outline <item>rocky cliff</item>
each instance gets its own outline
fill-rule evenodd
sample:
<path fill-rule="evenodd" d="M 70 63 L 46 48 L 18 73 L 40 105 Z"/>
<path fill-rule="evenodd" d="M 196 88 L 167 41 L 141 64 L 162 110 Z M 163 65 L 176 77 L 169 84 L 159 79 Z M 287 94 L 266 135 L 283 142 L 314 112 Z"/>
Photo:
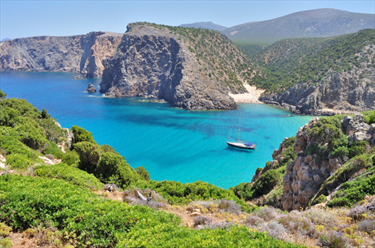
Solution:
<path fill-rule="evenodd" d="M 252 71 L 246 58 L 226 37 L 215 31 L 163 26 L 154 24 L 142 23 L 135 23 L 129 25 L 114 57 L 109 60 L 103 73 L 100 91 L 107 96 L 118 97 L 138 96 L 164 99 L 174 106 L 190 110 L 203 109 L 236 109 L 235 101 L 227 94 L 231 92 L 246 92 L 243 86 L 243 82 L 249 82 Z"/>
<path fill-rule="evenodd" d="M 362 141 L 364 141 L 364 151 L 370 151 L 375 142 L 375 124 L 369 125 L 365 123 L 362 114 L 357 114 L 353 117 L 347 116 L 341 120 L 341 125 L 340 130 L 328 125 L 322 124 L 316 117 L 298 131 L 296 137 L 296 141 L 294 145 L 294 150 L 298 153 L 298 157 L 287 165 L 285 175 L 283 179 L 283 195 L 281 198 L 283 209 L 289 211 L 295 209 L 304 208 L 308 206 L 311 200 L 318 193 L 327 195 L 330 193 L 324 185 L 326 180 L 337 172 L 340 167 L 350 167 L 355 160 L 348 161 L 348 156 L 353 156 L 353 154 L 338 151 L 337 143 L 347 138 L 349 142 L 347 146 L 352 147 Z M 340 184 L 351 179 L 352 176 L 365 167 L 365 165 L 361 166 L 361 163 L 357 163 L 350 169 L 346 169 L 345 179 L 336 185 L 336 187 Z M 323 127 L 318 133 L 318 127 Z M 340 133 L 346 135 L 340 137 Z"/>
<path fill-rule="evenodd" d="M 272 93 L 268 92 L 259 99 L 266 103 L 288 109 L 297 114 L 320 115 L 331 115 L 341 113 L 349 113 L 358 112 L 375 109 L 375 99 L 374 76 L 375 70 L 373 65 L 375 60 L 375 40 L 371 34 L 373 35 L 373 30 L 365 30 L 349 36 L 339 37 L 339 41 L 318 53 L 307 59 L 301 58 L 305 62 L 288 69 L 284 79 L 274 81 L 277 87 L 277 81 L 284 87 L 288 85 L 293 85 L 284 91 L 280 88 Z"/>
<path fill-rule="evenodd" d="M 11 71 L 48 71 L 71 72 L 79 73 L 86 77 L 94 78 L 101 77 L 104 68 L 103 64 L 106 59 L 113 56 L 121 39 L 122 34 L 103 32 L 91 32 L 86 35 L 82 35 L 59 37 L 42 36 L 38 37 L 23 38 L 5 41 L 0 43 L 0 70 Z"/>

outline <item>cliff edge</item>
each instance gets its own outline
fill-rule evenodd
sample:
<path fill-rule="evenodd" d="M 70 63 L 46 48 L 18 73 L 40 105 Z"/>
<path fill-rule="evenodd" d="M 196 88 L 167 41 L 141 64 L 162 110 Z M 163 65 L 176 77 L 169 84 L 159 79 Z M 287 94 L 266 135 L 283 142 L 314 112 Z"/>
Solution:
<path fill-rule="evenodd" d="M 217 31 L 172 27 L 146 23 L 134 23 L 128 25 L 128 30 L 124 35 L 114 57 L 107 61 L 100 86 L 100 92 L 111 97 L 126 97 L 137 96 L 164 99 L 175 107 L 191 110 L 206 109 L 236 109 L 236 102 L 228 95 L 231 91 L 235 93 L 246 92 L 243 83 L 249 83 L 251 78 L 245 78 L 252 73 L 249 63 L 243 54 L 224 36 Z M 232 55 L 232 59 L 226 58 Z"/>
<path fill-rule="evenodd" d="M 21 38 L 12 40 L 8 40 L 0 43 L 0 70 L 7 71 L 40 71 L 63 72 L 70 72 L 79 73 L 86 77 L 93 78 L 101 77 L 104 68 L 103 63 L 108 58 L 113 56 L 121 39 L 122 34 L 106 32 L 91 32 L 85 35 L 68 36 L 60 37 L 41 36 L 37 37 Z"/>

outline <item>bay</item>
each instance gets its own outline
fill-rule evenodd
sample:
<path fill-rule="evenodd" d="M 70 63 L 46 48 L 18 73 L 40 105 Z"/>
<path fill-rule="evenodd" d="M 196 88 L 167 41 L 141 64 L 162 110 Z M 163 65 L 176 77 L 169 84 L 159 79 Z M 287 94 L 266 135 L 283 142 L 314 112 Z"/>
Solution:
<path fill-rule="evenodd" d="M 263 167 L 267 161 L 272 160 L 272 152 L 277 149 L 284 138 L 295 135 L 298 129 L 310 120 L 312 116 L 299 116 L 287 117 L 290 113 L 284 110 L 261 104 L 240 104 L 237 110 L 227 111 L 189 111 L 173 108 L 165 103 L 154 103 L 142 98 L 106 98 L 99 93 L 89 94 L 84 92 L 90 82 L 98 89 L 101 79 L 72 80 L 74 73 L 42 72 L 1 72 L 0 83 L 1 90 L 8 94 L 8 98 L 12 97 L 25 99 L 39 109 L 45 108 L 63 127 L 80 126 L 91 132 L 98 143 L 111 145 L 122 155 L 133 168 L 143 166 L 147 169 L 154 180 L 173 180 L 185 183 L 200 180 L 225 188 L 235 186 L 240 183 L 250 181 L 257 167 Z M 241 114 L 241 139 L 257 143 L 257 151 L 245 151 L 228 147 L 226 142 L 231 136 L 234 141 L 237 137 L 237 124 Z"/>

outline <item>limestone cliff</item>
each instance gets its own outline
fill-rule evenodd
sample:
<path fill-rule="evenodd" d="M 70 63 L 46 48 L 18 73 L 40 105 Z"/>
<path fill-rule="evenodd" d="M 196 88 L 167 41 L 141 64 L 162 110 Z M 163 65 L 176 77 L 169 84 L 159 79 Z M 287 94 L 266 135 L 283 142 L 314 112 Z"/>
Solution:
<path fill-rule="evenodd" d="M 100 92 L 112 97 L 122 97 L 139 96 L 163 99 L 170 103 L 174 106 L 190 110 L 203 109 L 236 109 L 235 101 L 227 94 L 231 92 L 245 92 L 241 80 L 251 73 L 246 70 L 247 60 L 229 40 L 218 32 L 207 30 L 200 30 L 171 27 L 140 23 L 128 25 L 128 30 L 123 37 L 115 56 L 107 62 L 102 79 Z M 194 41 L 198 39 L 197 44 L 201 44 L 205 36 L 205 42 L 211 41 L 205 45 L 205 49 L 194 47 Z M 232 59 L 227 58 L 227 53 L 219 51 L 225 47 L 232 50 Z M 215 69 L 220 64 L 229 63 L 220 71 Z M 190 35 L 184 33 L 187 29 Z M 214 49 L 219 49 L 215 53 Z"/>
<path fill-rule="evenodd" d="M 91 78 L 101 77 L 104 68 L 103 64 L 106 59 L 113 56 L 121 39 L 122 34 L 103 32 L 91 32 L 86 35 L 82 35 L 59 37 L 41 36 L 37 37 L 21 38 L 12 40 L 8 40 L 0 43 L 0 70 L 9 71 L 44 71 L 75 72 Z"/>

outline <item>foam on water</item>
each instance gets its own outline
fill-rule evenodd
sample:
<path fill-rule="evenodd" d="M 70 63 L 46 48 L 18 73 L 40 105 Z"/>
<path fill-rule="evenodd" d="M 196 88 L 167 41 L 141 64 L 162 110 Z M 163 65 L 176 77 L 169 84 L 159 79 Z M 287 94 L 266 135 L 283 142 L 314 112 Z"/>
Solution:
<path fill-rule="evenodd" d="M 224 188 L 228 188 L 242 182 L 250 181 L 257 167 L 263 167 L 268 160 L 272 160 L 271 153 L 278 148 L 283 138 L 295 135 L 298 128 L 307 123 L 312 117 L 308 116 L 301 116 L 285 117 L 290 113 L 280 109 L 260 104 L 240 104 L 238 110 L 230 111 L 187 111 L 170 107 L 168 104 L 154 103 L 136 98 L 127 98 L 119 99 L 103 97 L 100 93 L 89 94 L 82 91 L 91 83 L 98 89 L 100 79 L 72 80 L 73 74 L 69 73 L 27 72 L 2 72 L 0 85 L 2 90 L 10 97 L 24 98 L 39 109 L 45 108 L 63 127 L 80 126 L 92 132 L 95 139 L 99 144 L 109 144 L 124 156 L 128 163 L 133 167 L 144 166 L 150 173 L 152 180 L 173 180 L 183 182 L 193 182 L 199 180 L 211 183 Z M 257 143 L 257 151 L 245 151 L 228 147 L 226 143 L 229 133 L 235 141 L 237 137 L 237 128 L 240 112 L 241 114 L 241 139 Z"/>

